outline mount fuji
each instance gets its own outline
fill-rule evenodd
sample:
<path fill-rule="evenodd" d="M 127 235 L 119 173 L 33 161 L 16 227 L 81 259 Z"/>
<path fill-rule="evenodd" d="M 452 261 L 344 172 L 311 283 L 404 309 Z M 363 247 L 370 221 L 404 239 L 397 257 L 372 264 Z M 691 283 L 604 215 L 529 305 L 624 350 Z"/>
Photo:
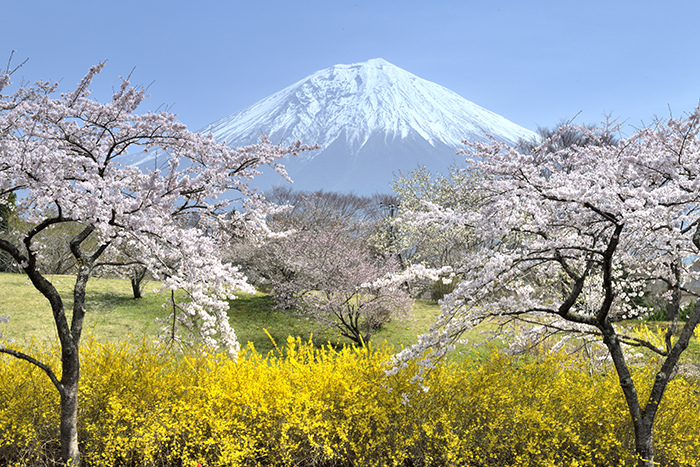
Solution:
<path fill-rule="evenodd" d="M 535 134 L 463 98 L 442 86 L 422 79 L 378 57 L 363 63 L 333 66 L 315 73 L 247 108 L 215 122 L 200 130 L 205 133 L 211 132 L 216 140 L 235 147 L 257 143 L 261 135 L 268 135 L 272 143 L 287 143 L 298 140 L 310 145 L 319 144 L 322 148 L 282 161 L 294 183 L 294 189 L 313 190 L 321 189 L 362 194 L 389 192 L 393 174 L 412 170 L 423 164 L 433 172 L 446 172 L 452 162 L 465 160 L 454 152 L 463 147 L 462 140 L 485 141 L 488 134 L 500 141 L 515 144 L 520 138 L 533 139 Z M 263 190 L 275 184 L 286 184 L 276 173 L 264 173 L 252 182 Z M 137 165 L 147 162 L 144 158 Z"/>

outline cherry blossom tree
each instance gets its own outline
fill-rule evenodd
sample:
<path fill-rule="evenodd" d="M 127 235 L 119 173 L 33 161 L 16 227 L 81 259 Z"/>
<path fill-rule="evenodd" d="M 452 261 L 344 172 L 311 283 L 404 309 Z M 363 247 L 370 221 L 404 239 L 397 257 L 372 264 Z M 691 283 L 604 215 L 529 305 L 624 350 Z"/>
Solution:
<path fill-rule="evenodd" d="M 447 175 L 438 174 L 434 176 L 423 166 L 405 174 L 399 172 L 391 185 L 395 196 L 394 204 L 387 206 L 387 215 L 381 226 L 372 237 L 373 242 L 379 251 L 391 254 L 398 257 L 402 270 L 414 264 L 420 264 L 432 268 L 456 265 L 469 249 L 473 248 L 478 242 L 467 226 L 459 225 L 444 226 L 432 225 L 420 225 L 404 222 L 395 222 L 397 217 L 403 216 L 407 213 L 427 212 L 426 201 L 448 208 L 459 206 L 464 207 L 474 202 L 472 193 L 461 188 L 469 186 L 467 178 L 474 174 L 454 165 L 449 168 Z M 446 284 L 441 281 L 421 280 L 412 285 L 418 289 L 429 289 L 434 300 L 438 299 L 453 288 L 453 283 Z"/>
<path fill-rule="evenodd" d="M 268 239 L 263 246 L 239 241 L 232 251 L 233 258 L 239 259 L 251 275 L 265 281 L 272 289 L 278 308 L 299 313 L 336 330 L 359 345 L 367 343 L 382 326 L 396 316 L 405 315 L 410 312 L 412 301 L 400 284 L 394 283 L 371 285 L 378 279 L 397 270 L 396 260 L 390 255 L 375 255 L 369 240 L 381 218 L 380 204 L 371 198 L 330 192 L 294 192 L 290 190 L 273 190 L 271 198 L 290 207 L 286 212 L 273 216 L 270 223 L 278 231 L 289 231 L 286 237 Z"/>
<path fill-rule="evenodd" d="M 239 347 L 226 315 L 227 302 L 239 290 L 252 290 L 239 268 L 221 261 L 220 254 L 227 238 L 218 232 L 237 230 L 242 235 L 264 235 L 268 229 L 264 220 L 277 209 L 247 184 L 262 165 L 269 165 L 286 177 L 283 167 L 276 160 L 305 149 L 299 142 L 288 147 L 274 146 L 264 138 L 261 143 L 236 150 L 215 142 L 212 137 L 191 133 L 169 113 L 135 113 L 145 96 L 145 89 L 133 86 L 124 78 L 108 103 L 100 103 L 90 98 L 90 84 L 103 67 L 102 63 L 91 69 L 73 92 L 58 94 L 56 83 L 40 81 L 32 85 L 23 85 L 10 94 L 0 94 L 0 203 L 6 204 L 15 194 L 27 228 L 16 237 L 0 235 L 0 249 L 8 254 L 50 304 L 61 348 L 61 369 L 57 369 L 15 348 L 0 346 L 0 351 L 36 365 L 49 377 L 61 396 L 61 454 L 64 462 L 80 466 L 77 425 L 80 370 L 79 350 L 85 312 L 85 293 L 88 280 L 103 266 L 112 262 L 116 249 L 125 248 L 169 291 L 183 290 L 187 299 L 172 306 L 171 322 L 186 325 L 205 345 L 222 345 L 234 354 Z M 72 310 L 66 310 L 65 301 L 40 266 L 43 233 L 70 224 L 59 238 L 69 249 L 77 266 L 72 296 Z M 162 167 L 144 171 L 120 163 L 120 158 L 136 151 L 159 151 Z M 0 93 L 10 85 L 10 73 L 0 74 Z M 196 226 L 181 220 L 196 214 Z M 239 202 L 234 212 L 226 208 L 233 201 Z"/>
<path fill-rule="evenodd" d="M 288 280 L 273 283 L 273 289 L 276 295 L 291 301 L 296 311 L 308 316 L 325 325 L 337 329 L 339 333 L 359 345 L 365 345 L 381 327 L 395 317 L 409 315 L 412 305 L 412 300 L 400 284 L 375 284 L 376 280 L 398 269 L 394 258 L 373 257 L 364 238 L 353 237 L 342 225 L 320 229 L 298 231 L 283 240 L 290 267 L 294 272 Z"/>
<path fill-rule="evenodd" d="M 562 129 L 524 153 L 498 142 L 470 144 L 471 170 L 478 174 L 468 186 L 479 202 L 467 207 L 444 207 L 426 202 L 429 211 L 415 214 L 417 225 L 467 225 L 481 241 L 481 246 L 464 257 L 458 272 L 465 279 L 441 302 L 442 312 L 430 333 L 420 338 L 419 343 L 396 356 L 397 365 L 430 350 L 434 356 L 443 354 L 468 328 L 493 317 L 501 322 L 516 321 L 550 331 L 576 332 L 581 337 L 596 336 L 601 340 L 617 373 L 634 428 L 635 446 L 639 466 L 654 466 L 653 426 L 667 386 L 679 369 L 679 358 L 687 346 L 700 317 L 700 306 L 695 305 L 684 323 L 679 318 L 679 307 L 682 297 L 697 297 L 698 291 L 689 286 L 698 278 L 692 267 L 700 248 L 700 108 L 683 118 L 668 118 L 617 142 L 610 134 L 615 127 Z M 665 284 L 670 322 L 659 340 L 632 332 L 624 320 L 646 314 L 647 308 L 637 307 L 637 297 L 659 283 Z M 659 364 L 650 392 L 642 397 L 630 371 L 631 348 L 656 354 Z M 560 138 L 571 134 L 572 129 L 584 143 L 561 144 Z"/>

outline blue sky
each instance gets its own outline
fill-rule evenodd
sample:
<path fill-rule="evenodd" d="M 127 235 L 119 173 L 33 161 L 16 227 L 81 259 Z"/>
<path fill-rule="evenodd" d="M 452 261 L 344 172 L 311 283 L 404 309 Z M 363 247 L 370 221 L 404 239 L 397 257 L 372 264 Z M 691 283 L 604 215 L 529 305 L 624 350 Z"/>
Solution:
<path fill-rule="evenodd" d="M 580 112 L 577 123 L 599 122 L 607 112 L 633 126 L 650 123 L 654 116 L 679 115 L 694 108 L 700 100 L 700 1 L 533 0 L 433 1 L 256 0 L 238 1 L 64 1 L 10 1 L 3 5 L 4 24 L 0 32 L 0 64 L 16 49 L 14 64 L 30 58 L 13 80 L 60 79 L 62 89 L 71 89 L 91 65 L 107 58 L 107 65 L 97 83 L 95 96 L 104 100 L 120 75 L 132 73 L 132 82 L 148 85 L 151 96 L 142 109 L 151 110 L 165 104 L 194 130 L 252 104 L 318 70 L 337 64 L 361 62 L 378 56 L 421 77 L 447 87 L 462 96 L 529 129 L 553 125 Z"/>

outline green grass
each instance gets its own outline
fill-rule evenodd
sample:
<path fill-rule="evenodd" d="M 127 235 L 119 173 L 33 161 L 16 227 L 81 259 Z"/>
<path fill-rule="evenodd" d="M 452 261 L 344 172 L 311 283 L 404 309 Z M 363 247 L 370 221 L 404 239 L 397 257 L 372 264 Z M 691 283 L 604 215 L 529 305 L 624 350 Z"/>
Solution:
<path fill-rule="evenodd" d="M 90 333 L 100 340 L 119 340 L 131 335 L 137 338 L 155 336 L 159 328 L 154 319 L 164 316 L 165 312 L 161 307 L 164 297 L 151 291 L 158 284 L 147 284 L 143 299 L 137 300 L 133 299 L 129 281 L 120 279 L 91 278 L 86 293 L 86 318 L 84 324 L 84 333 Z M 58 339 L 50 307 L 47 300 L 39 293 L 24 275 L 2 273 L 0 277 L 0 316 L 10 316 L 10 321 L 0 328 L 4 333 L 6 338 L 10 338 L 20 345 L 28 345 L 34 339 L 40 344 L 53 343 Z M 74 276 L 48 276 L 63 298 L 67 312 L 70 317 L 72 306 L 72 290 L 75 280 Z"/>
<path fill-rule="evenodd" d="M 155 339 L 161 326 L 155 320 L 168 314 L 162 305 L 167 297 L 154 291 L 160 286 L 153 282 L 146 285 L 142 299 L 133 300 L 129 280 L 93 278 L 88 283 L 86 302 L 88 307 L 83 332 L 100 342 L 127 340 Z M 243 347 L 250 341 L 258 351 L 264 354 L 276 348 L 270 337 L 283 349 L 289 336 L 312 340 L 318 345 L 330 344 L 335 345 L 350 344 L 349 340 L 339 335 L 336 330 L 324 327 L 312 320 L 274 309 L 273 297 L 259 293 L 254 295 L 243 295 L 231 302 L 230 321 Z M 20 346 L 25 347 L 35 342 L 40 345 L 52 344 L 58 340 L 48 303 L 24 275 L 0 273 L 0 316 L 10 315 L 10 323 L 0 324 L 0 331 Z M 372 344 L 378 346 L 385 342 L 396 350 L 416 343 L 416 336 L 427 331 L 441 310 L 435 301 L 415 301 L 412 317 L 392 320 L 373 336 Z M 470 357 L 487 354 L 495 347 L 504 347 L 504 342 L 497 341 L 472 349 L 471 345 L 460 345 L 450 358 L 463 359 L 467 353 Z M 72 289 L 75 279 L 71 276 L 48 276 L 65 300 L 68 311 L 72 305 Z M 483 344 L 486 338 L 481 331 L 494 329 L 495 323 L 485 323 L 465 336 L 471 344 Z M 683 356 L 683 362 L 700 362 L 700 345 L 692 338 L 688 351 Z M 661 323 L 648 323 L 653 329 Z"/>
<path fill-rule="evenodd" d="M 313 339 L 314 343 L 320 345 L 352 344 L 350 340 L 340 335 L 337 330 L 325 327 L 310 319 L 274 309 L 274 302 L 271 296 L 264 294 L 255 295 L 244 295 L 231 302 L 230 321 L 242 343 L 252 342 L 257 350 L 265 352 L 273 348 L 270 337 L 279 345 L 284 345 L 288 336 L 300 337 L 305 340 Z M 416 342 L 416 336 L 427 331 L 434 322 L 441 310 L 435 301 L 415 301 L 412 317 L 391 321 L 372 337 L 372 343 L 377 346 L 384 342 L 395 348 L 409 346 Z"/>
<path fill-rule="evenodd" d="M 155 338 L 161 326 L 154 320 L 167 314 L 162 307 L 166 297 L 153 291 L 160 285 L 152 282 L 146 285 L 142 299 L 133 300 L 129 280 L 93 278 L 88 283 L 86 298 L 87 310 L 84 327 L 85 331 L 98 341 L 111 341 L 128 339 Z M 305 340 L 312 339 L 317 344 L 349 344 L 349 340 L 339 335 L 336 330 L 323 327 L 312 320 L 274 309 L 274 303 L 269 295 L 259 293 L 254 295 L 244 294 L 231 302 L 230 321 L 242 345 L 252 342 L 257 350 L 264 353 L 274 349 L 270 336 L 280 347 L 284 347 L 288 336 L 299 337 Z M 18 274 L 0 274 L 0 316 L 11 316 L 9 323 L 0 325 L 0 329 L 19 346 L 28 346 L 34 339 L 40 345 L 51 344 L 58 340 L 48 302 L 33 286 L 26 277 Z M 387 344 L 396 348 L 413 344 L 418 334 L 426 331 L 434 321 L 440 310 L 435 302 L 417 301 L 411 318 L 391 322 L 373 337 L 373 343 L 378 345 L 386 340 Z M 55 285 L 66 302 L 66 308 L 69 313 L 72 304 L 71 294 L 74 281 L 73 276 L 49 276 L 49 280 Z"/>
<path fill-rule="evenodd" d="M 307 342 L 310 338 L 317 344 L 323 344 L 330 343 L 334 344 L 350 342 L 334 331 L 322 328 L 315 322 L 274 308 L 274 301 L 271 296 L 259 293 L 255 295 L 244 294 L 230 302 L 229 320 L 243 346 L 250 341 L 259 352 L 266 353 L 274 349 L 275 344 L 280 347 L 285 347 L 288 336 L 300 337 Z"/>

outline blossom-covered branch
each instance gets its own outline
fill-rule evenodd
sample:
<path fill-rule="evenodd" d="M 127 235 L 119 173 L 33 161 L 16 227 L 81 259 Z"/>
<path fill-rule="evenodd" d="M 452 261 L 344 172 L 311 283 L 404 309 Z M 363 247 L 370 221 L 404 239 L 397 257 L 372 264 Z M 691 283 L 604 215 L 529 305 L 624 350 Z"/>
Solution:
<path fill-rule="evenodd" d="M 50 303 L 62 350 L 62 378 L 57 388 L 61 391 L 62 421 L 61 435 L 63 460 L 79 466 L 77 431 L 77 401 L 79 374 L 79 348 L 85 311 L 86 282 L 105 264 L 114 264 L 125 251 L 162 283 L 165 290 L 184 290 L 187 300 L 174 309 L 183 315 L 171 317 L 181 323 L 194 326 L 189 330 L 211 347 L 220 342 L 234 354 L 239 347 L 227 316 L 228 301 L 237 290 L 252 291 L 240 269 L 221 260 L 231 230 L 246 236 L 262 236 L 269 232 L 265 219 L 279 210 L 248 184 L 265 165 L 287 177 L 279 159 L 309 149 L 298 141 L 288 146 L 275 146 L 264 137 L 259 144 L 236 149 L 217 143 L 212 136 L 192 133 L 170 113 L 135 113 L 146 96 L 145 89 L 123 79 L 109 102 L 101 103 L 90 98 L 90 86 L 105 66 L 102 62 L 90 69 L 74 91 L 57 95 L 58 84 L 40 81 L 30 86 L 21 86 L 10 95 L 0 95 L 0 200 L 3 204 L 16 194 L 17 210 L 22 213 L 25 230 L 21 233 L 0 232 L 0 249 L 8 253 Z M 40 264 L 49 236 L 70 252 L 76 272 L 72 313 L 66 313 L 63 299 Z M 156 150 L 162 165 L 143 171 L 122 163 L 125 155 Z M 0 76 L 0 93 L 10 85 L 8 73 Z M 61 224 L 72 228 L 53 230 Z"/>
<path fill-rule="evenodd" d="M 677 339 L 673 339 L 679 326 L 679 309 L 684 291 L 691 291 L 699 273 L 692 267 L 700 248 L 700 144 L 700 108 L 685 118 L 660 121 L 619 142 L 610 136 L 616 127 L 564 127 L 523 151 L 498 143 L 469 143 L 470 170 L 479 175 L 467 179 L 474 204 L 444 207 L 430 202 L 421 214 L 407 216 L 415 226 L 468 225 L 481 246 L 466 254 L 454 273 L 464 280 L 441 302 L 442 313 L 428 335 L 421 337 L 418 343 L 395 357 L 397 367 L 410 358 L 426 354 L 439 355 L 470 327 L 490 318 L 524 319 L 523 329 L 533 325 L 546 332 L 558 330 L 601 336 L 614 364 L 634 423 L 640 465 L 653 465 L 652 425 L 667 383 L 700 317 L 700 307 L 694 306 Z M 616 323 L 626 318 L 644 316 L 651 309 L 640 301 L 658 290 L 660 282 L 666 289 L 655 296 L 667 310 L 671 322 L 665 333 L 663 348 L 644 335 L 630 336 Z M 628 369 L 622 344 L 649 349 L 665 358 L 647 401 L 640 401 Z"/>

